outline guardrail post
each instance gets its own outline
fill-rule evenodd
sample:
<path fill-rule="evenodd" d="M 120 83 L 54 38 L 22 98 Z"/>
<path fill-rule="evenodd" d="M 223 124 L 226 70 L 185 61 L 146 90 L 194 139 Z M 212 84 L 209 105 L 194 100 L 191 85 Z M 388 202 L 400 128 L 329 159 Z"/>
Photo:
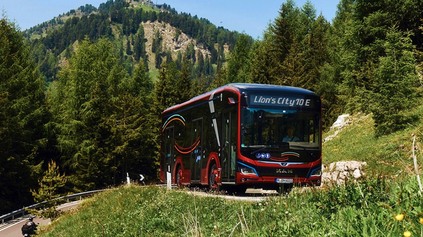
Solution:
<path fill-rule="evenodd" d="M 167 188 L 167 190 L 170 190 L 171 188 L 171 170 L 170 172 L 171 168 L 169 164 L 167 170 L 166 174 Z"/>

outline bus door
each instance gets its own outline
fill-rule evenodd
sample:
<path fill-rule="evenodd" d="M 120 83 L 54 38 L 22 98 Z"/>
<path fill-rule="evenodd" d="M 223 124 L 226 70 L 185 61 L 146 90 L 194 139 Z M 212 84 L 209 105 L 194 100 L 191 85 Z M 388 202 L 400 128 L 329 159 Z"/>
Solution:
<path fill-rule="evenodd" d="M 228 111 L 222 113 L 222 140 L 221 147 L 222 145 L 221 156 L 221 161 L 222 171 L 221 175 L 222 179 L 222 182 L 233 182 L 235 177 L 236 150 L 236 135 L 235 137 L 236 131 L 236 115 L 235 111 Z"/>
<path fill-rule="evenodd" d="M 200 181 L 202 163 L 204 159 L 203 148 L 202 143 L 203 119 L 199 118 L 192 121 L 192 129 L 191 127 L 192 140 L 193 144 L 199 141 L 199 143 L 191 154 L 190 160 L 191 162 L 191 180 L 194 181 Z"/>
<path fill-rule="evenodd" d="M 174 148 L 173 150 L 174 144 L 174 128 L 172 125 L 171 127 L 167 127 L 164 132 L 164 158 L 163 171 L 165 172 L 164 176 L 165 174 L 164 180 L 167 181 L 166 171 L 167 172 L 172 172 L 172 170 L 174 163 Z"/>

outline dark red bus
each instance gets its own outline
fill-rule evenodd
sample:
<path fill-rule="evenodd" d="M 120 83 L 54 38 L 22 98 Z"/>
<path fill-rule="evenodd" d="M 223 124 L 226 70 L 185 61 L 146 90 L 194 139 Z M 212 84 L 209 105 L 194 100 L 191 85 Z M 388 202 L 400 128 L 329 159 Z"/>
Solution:
<path fill-rule="evenodd" d="M 265 187 L 278 188 L 283 185 L 320 185 L 321 181 L 322 148 L 321 115 L 321 104 L 320 97 L 313 92 L 305 89 L 285 86 L 260 84 L 235 83 L 223 86 L 193 98 L 188 101 L 171 107 L 162 112 L 162 132 L 160 170 L 160 178 L 162 182 L 166 182 L 166 172 L 171 173 L 171 183 L 179 186 L 192 185 L 205 185 L 212 189 L 217 189 L 222 186 L 242 188 L 255 187 Z"/>

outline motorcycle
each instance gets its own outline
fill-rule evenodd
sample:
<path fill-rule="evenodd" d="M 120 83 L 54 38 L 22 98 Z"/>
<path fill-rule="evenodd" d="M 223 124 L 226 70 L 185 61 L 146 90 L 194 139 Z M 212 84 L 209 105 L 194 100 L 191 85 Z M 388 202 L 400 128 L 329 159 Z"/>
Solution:
<path fill-rule="evenodd" d="M 37 224 L 33 221 L 33 217 L 30 217 L 28 221 L 22 226 L 21 230 L 24 237 L 29 237 L 35 234 L 37 229 Z"/>

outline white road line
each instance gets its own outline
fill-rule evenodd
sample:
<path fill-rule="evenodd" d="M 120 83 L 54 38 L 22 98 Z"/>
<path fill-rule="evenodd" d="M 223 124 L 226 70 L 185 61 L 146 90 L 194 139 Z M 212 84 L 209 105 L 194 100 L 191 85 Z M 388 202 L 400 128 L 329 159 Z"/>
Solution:
<path fill-rule="evenodd" d="M 5 230 L 16 225 L 21 224 L 26 221 L 27 221 L 27 218 L 25 218 L 15 223 L 6 225 L 6 227 L 2 228 L 0 228 L 0 232 Z"/>

